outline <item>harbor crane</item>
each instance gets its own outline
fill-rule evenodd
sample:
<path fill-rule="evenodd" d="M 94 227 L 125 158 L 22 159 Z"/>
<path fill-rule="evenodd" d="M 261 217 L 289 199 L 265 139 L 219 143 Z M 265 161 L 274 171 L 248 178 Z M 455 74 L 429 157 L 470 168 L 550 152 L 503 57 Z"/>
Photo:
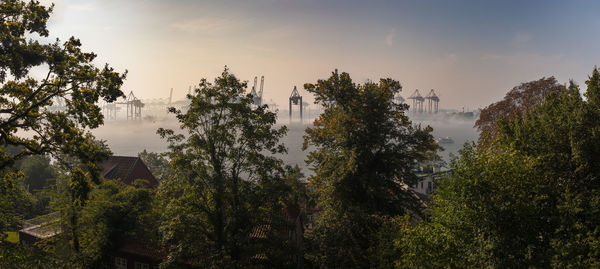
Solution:
<path fill-rule="evenodd" d="M 256 92 L 257 81 L 257 77 L 255 76 L 254 80 L 254 84 L 251 90 L 251 95 L 253 100 L 253 104 L 257 106 L 262 106 L 262 99 L 264 83 L 264 76 L 261 76 L 261 79 L 260 88 L 257 93 L 257 90 Z"/>
<path fill-rule="evenodd" d="M 417 88 L 414 93 L 409 97 L 407 98 L 413 100 L 413 111 L 416 112 L 422 113 L 423 111 L 423 106 L 424 98 L 419 92 Z"/>
<path fill-rule="evenodd" d="M 440 99 L 435 93 L 433 89 L 431 89 L 431 90 L 425 98 L 426 99 L 427 99 L 428 112 L 431 113 L 438 113 L 438 107 Z"/>
<path fill-rule="evenodd" d="M 134 120 L 141 120 L 142 116 L 142 108 L 146 105 L 134 95 L 133 91 L 130 91 L 129 95 L 125 98 L 121 99 L 121 101 L 110 103 L 102 102 L 101 107 L 103 110 L 103 114 L 109 119 L 117 119 L 117 112 L 120 108 L 117 105 L 126 105 L 126 112 L 127 120 L 131 119 Z"/>
<path fill-rule="evenodd" d="M 293 105 L 297 105 L 299 106 L 300 120 L 302 121 L 303 108 L 303 104 L 302 97 L 299 93 L 295 85 L 289 99 L 289 113 L 290 121 L 292 118 L 292 103 Z"/>
<path fill-rule="evenodd" d="M 396 94 L 394 97 L 394 101 L 398 104 L 402 104 L 405 103 L 405 99 L 399 94 Z"/>

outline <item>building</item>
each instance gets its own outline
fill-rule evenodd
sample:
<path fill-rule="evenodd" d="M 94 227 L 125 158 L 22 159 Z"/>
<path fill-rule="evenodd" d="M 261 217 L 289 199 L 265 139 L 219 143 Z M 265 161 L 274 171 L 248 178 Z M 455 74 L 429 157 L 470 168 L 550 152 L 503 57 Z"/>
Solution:
<path fill-rule="evenodd" d="M 423 195 L 430 195 L 435 191 L 436 187 L 435 183 L 435 179 L 445 176 L 451 173 L 451 169 L 448 168 L 439 163 L 428 163 L 422 165 L 417 169 L 416 174 L 420 179 L 412 188 L 416 193 Z"/>
<path fill-rule="evenodd" d="M 60 220 L 61 212 L 57 211 L 46 215 L 39 216 L 35 218 L 23 221 L 23 228 L 18 232 L 19 236 L 19 243 L 24 246 L 34 246 L 34 244 L 42 240 L 50 238 L 62 232 L 62 228 L 60 225 Z"/>
<path fill-rule="evenodd" d="M 102 177 L 110 180 L 119 179 L 126 184 L 134 186 L 135 180 L 143 180 L 145 185 L 151 188 L 155 188 L 158 186 L 158 182 L 144 163 L 139 157 L 117 156 L 111 156 L 105 161 L 99 164 L 102 169 L 103 169 L 101 173 Z"/>
<path fill-rule="evenodd" d="M 118 179 L 129 185 L 134 185 L 135 181 L 141 179 L 146 186 L 153 188 L 158 187 L 158 182 L 141 159 L 139 157 L 111 156 L 105 161 L 99 164 L 102 169 L 101 175 L 106 179 L 113 180 Z M 19 232 L 19 239 L 21 245 L 32 246 L 39 241 L 50 238 L 61 233 L 63 229 L 60 224 L 61 211 L 52 213 L 24 221 L 23 227 Z M 126 247 L 123 252 L 127 253 L 128 249 Z M 129 267 L 132 268 L 139 268 L 137 267 Z M 140 268 L 147 268 L 143 266 Z"/>
<path fill-rule="evenodd" d="M 113 250 L 112 256 L 114 260 L 114 269 L 155 269 L 159 268 L 159 265 L 166 256 L 164 252 L 148 244 L 143 243 L 143 240 L 133 240 L 135 241 L 128 242 L 122 245 L 114 251 Z"/>

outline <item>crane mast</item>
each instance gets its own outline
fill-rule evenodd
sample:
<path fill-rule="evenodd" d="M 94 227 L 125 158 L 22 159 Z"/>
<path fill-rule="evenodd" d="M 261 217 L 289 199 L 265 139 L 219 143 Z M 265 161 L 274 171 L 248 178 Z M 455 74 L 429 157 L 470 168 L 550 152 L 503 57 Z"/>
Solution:
<path fill-rule="evenodd" d="M 250 93 L 252 97 L 253 104 L 257 106 L 261 106 L 262 104 L 262 98 L 264 82 L 264 76 L 261 76 L 261 81 L 260 88 L 257 93 L 257 76 L 255 76 L 254 80 L 254 84 L 252 88 Z"/>

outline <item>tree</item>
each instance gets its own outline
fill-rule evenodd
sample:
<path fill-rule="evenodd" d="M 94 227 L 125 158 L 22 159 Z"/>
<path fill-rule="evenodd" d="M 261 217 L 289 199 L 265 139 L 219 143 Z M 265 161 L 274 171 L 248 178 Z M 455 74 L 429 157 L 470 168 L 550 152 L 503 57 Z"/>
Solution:
<path fill-rule="evenodd" d="M 7 236 L 6 231 L 16 231 L 20 226 L 20 222 L 26 214 L 28 210 L 33 202 L 33 197 L 25 189 L 23 182 L 26 179 L 22 172 L 8 172 L 3 174 L 2 182 L 0 180 L 0 242 L 4 241 Z"/>
<path fill-rule="evenodd" d="M 19 170 L 23 172 L 25 176 L 25 184 L 30 191 L 31 192 L 38 192 L 45 187 L 49 186 L 55 182 L 56 173 L 55 169 L 50 162 L 50 158 L 46 156 L 42 155 L 33 155 L 27 157 L 23 159 L 19 166 Z"/>
<path fill-rule="evenodd" d="M 599 70 L 596 66 L 592 72 L 592 74 L 586 82 L 587 90 L 585 95 L 589 104 L 594 107 L 599 108 L 600 106 L 600 74 Z"/>
<path fill-rule="evenodd" d="M 583 100 L 577 85 L 572 81 L 567 89 L 547 95 L 542 103 L 520 116 L 497 121 L 497 136 L 485 147 L 467 147 L 453 163 L 453 175 L 439 183 L 432 203 L 436 205 L 431 212 L 431 222 L 405 229 L 404 236 L 397 240 L 402 259 L 397 263 L 402 267 L 419 267 L 421 262 L 432 267 L 521 267 L 525 265 L 533 267 L 581 268 L 596 267 L 600 264 L 600 232 L 597 224 L 600 220 L 600 114 L 594 97 L 599 95 L 600 89 L 597 85 L 598 74 L 596 68 L 587 82 L 587 101 Z"/>
<path fill-rule="evenodd" d="M 245 94 L 246 82 L 240 82 L 226 67 L 221 76 L 215 79 L 214 85 L 203 78 L 193 95 L 188 95 L 190 106 L 186 112 L 170 108 L 180 122 L 181 132 L 161 128 L 157 132 L 170 143 L 168 156 L 177 175 L 161 182 L 159 194 L 165 205 L 162 227 L 163 241 L 167 246 L 170 254 L 167 263 L 175 263 L 181 258 L 196 266 L 241 267 L 266 250 L 258 248 L 251 234 L 256 229 L 268 229 L 274 218 L 281 215 L 283 194 L 280 190 L 285 176 L 281 160 L 272 155 L 286 152 L 285 147 L 278 141 L 286 132 L 286 127 L 274 128 L 276 115 L 264 106 L 252 108 L 252 97 Z"/>
<path fill-rule="evenodd" d="M 585 94 L 589 100 L 583 101 L 578 86 L 571 82 L 567 91 L 561 94 L 552 95 L 544 104 L 521 120 L 512 122 L 504 122 L 500 125 L 503 130 L 500 139 L 501 143 L 508 145 L 524 154 L 537 158 L 543 168 L 540 173 L 544 179 L 543 185 L 546 189 L 552 217 L 550 224 L 556 231 L 550 239 L 553 252 L 552 265 L 558 267 L 593 267 L 599 265 L 600 243 L 600 232 L 597 228 L 597 224 L 600 220 L 600 112 L 594 97 L 599 95 L 598 72 L 595 67 L 592 75 L 587 82 L 588 88 Z"/>
<path fill-rule="evenodd" d="M 155 210 L 155 202 L 153 190 L 145 188 L 143 183 L 136 187 L 127 185 L 117 180 L 106 180 L 91 192 L 87 205 L 83 207 L 78 221 L 81 227 L 81 238 L 82 254 L 84 258 L 83 268 L 102 268 L 114 266 L 114 261 L 112 252 L 126 242 L 136 242 L 159 249 L 158 232 L 158 214 Z"/>
<path fill-rule="evenodd" d="M 550 94 L 564 90 L 564 86 L 559 84 L 554 77 L 549 77 L 521 84 L 515 87 L 507 93 L 503 100 L 499 101 L 488 106 L 481 111 L 479 118 L 474 125 L 480 132 L 479 144 L 482 146 L 486 145 L 496 137 L 498 130 L 497 122 L 503 119 L 513 120 L 517 117 L 522 117 L 527 112 L 542 103 L 545 97 Z"/>
<path fill-rule="evenodd" d="M 397 225 L 399 232 L 395 237 L 399 258 L 396 262 L 396 268 L 513 268 L 528 265 L 536 267 L 549 267 L 548 253 L 549 245 L 548 236 L 553 228 L 547 225 L 548 211 L 545 207 L 548 202 L 543 195 L 535 195 L 545 190 L 545 186 L 538 184 L 539 168 L 535 158 L 524 156 L 515 151 L 496 151 L 488 147 L 478 148 L 467 143 L 460 153 L 460 157 L 451 162 L 452 176 L 435 183 L 438 187 L 433 195 L 430 204 L 429 221 L 423 221 L 416 225 L 407 220 Z"/>
<path fill-rule="evenodd" d="M 64 229 L 70 229 L 71 218 L 51 219 L 63 231 L 54 236 L 37 241 L 35 249 L 41 250 L 45 260 L 50 261 L 48 268 L 112 268 L 114 264 L 114 252 L 127 243 L 131 243 L 157 250 L 161 249 L 158 235 L 159 213 L 156 206 L 155 190 L 147 188 L 141 180 L 134 182 L 134 186 L 127 185 L 119 180 L 103 180 L 90 191 L 86 203 L 79 208 L 76 222 L 80 248 L 78 253 L 74 253 L 70 245 L 72 234 Z M 56 193 L 51 205 L 52 209 L 63 211 L 72 207 L 71 197 L 66 196 L 62 193 Z M 70 187 L 63 181 L 58 183 L 57 189 L 62 190 Z M 41 225 L 52 225 L 47 223 Z"/>
<path fill-rule="evenodd" d="M 336 71 L 328 80 L 320 80 L 315 84 L 305 84 L 305 89 L 315 95 L 315 102 L 322 105 L 326 110 L 314 123 L 314 127 L 306 129 L 305 148 L 311 145 L 316 148 L 309 153 L 307 162 L 315 173 L 310 179 L 318 194 L 318 207 L 322 208 L 314 231 L 310 233 L 312 244 L 312 252 L 309 256 L 319 267 L 376 267 L 377 264 L 369 259 L 369 252 L 377 243 L 373 239 L 387 217 L 412 213 L 417 214 L 420 210 L 419 204 L 406 187 L 414 185 L 418 179 L 412 170 L 417 161 L 424 160 L 427 152 L 436 151 L 437 147 L 433 140 L 430 127 L 422 128 L 413 125 L 404 112 L 408 109 L 408 105 L 393 103 L 393 95 L 402 89 L 400 83 L 391 79 L 381 79 L 379 83 L 368 82 L 362 85 L 354 84 L 347 73 L 338 74 Z"/>
<path fill-rule="evenodd" d="M 167 179 L 172 176 L 174 172 L 170 165 L 168 160 L 165 158 L 164 154 L 161 154 L 153 152 L 149 152 L 144 149 L 143 151 L 138 154 L 138 155 L 146 165 L 151 172 L 156 178 L 159 182 Z"/>
<path fill-rule="evenodd" d="M 21 150 L 13 155 L 6 152 L 4 147 L 0 151 L 0 185 L 11 186 L 15 162 L 26 156 L 40 154 L 50 154 L 69 170 L 73 220 L 80 205 L 84 204 L 90 189 L 90 178 L 97 183 L 99 179 L 99 168 L 96 163 L 111 152 L 101 143 L 93 142 L 93 136 L 86 129 L 99 127 L 103 122 L 101 110 L 96 103 L 101 99 L 110 102 L 123 95 L 120 88 L 126 75 L 117 73 L 107 65 L 102 68 L 95 67 L 92 63 L 96 56 L 94 53 L 81 51 L 81 41 L 73 37 L 61 44 L 58 40 L 53 43 L 45 44 L 31 38 L 37 35 L 44 37 L 48 36 L 46 24 L 52 9 L 44 7 L 36 1 L 7 0 L 0 2 L 0 145 L 7 146 L 16 146 Z M 73 232 L 73 248 L 78 251 L 77 233 Z M 64 103 L 64 107 L 56 110 L 51 108 L 60 100 Z M 32 69 L 44 71 L 44 76 L 36 78 Z M 77 160 L 73 166 L 71 162 L 62 161 L 65 156 Z M 72 229 L 76 232 L 76 223 L 72 222 Z M 27 132 L 33 136 L 24 136 Z"/>

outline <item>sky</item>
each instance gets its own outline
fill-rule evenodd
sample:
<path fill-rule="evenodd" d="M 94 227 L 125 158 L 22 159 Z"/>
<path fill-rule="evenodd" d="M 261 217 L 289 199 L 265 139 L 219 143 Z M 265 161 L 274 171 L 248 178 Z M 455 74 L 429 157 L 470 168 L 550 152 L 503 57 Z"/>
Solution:
<path fill-rule="evenodd" d="M 403 86 L 402 96 L 406 98 L 417 89 L 424 95 L 433 88 L 440 98 L 440 108 L 469 110 L 484 107 L 503 98 L 506 92 L 520 83 L 554 75 L 562 84 L 573 78 L 585 90 L 585 81 L 595 65 L 600 65 L 600 1 L 535 1 L 472 1 L 428 0 L 416 1 L 296 0 L 214 1 L 106 0 L 44 0 L 45 5 L 53 1 L 56 7 L 49 23 L 50 38 L 64 40 L 72 36 L 81 39 L 84 49 L 98 54 L 97 64 L 107 63 L 119 70 L 129 70 L 123 92 L 131 92 L 142 99 L 167 98 L 172 87 L 174 100 L 183 99 L 190 85 L 197 85 L 202 77 L 212 80 L 222 72 L 226 64 L 239 79 L 252 81 L 255 76 L 265 75 L 264 98 L 267 103 L 273 102 L 285 107 L 293 87 L 297 86 L 305 100 L 313 100 L 301 85 L 329 77 L 334 69 L 349 73 L 356 83 L 388 77 L 398 80 Z"/>

